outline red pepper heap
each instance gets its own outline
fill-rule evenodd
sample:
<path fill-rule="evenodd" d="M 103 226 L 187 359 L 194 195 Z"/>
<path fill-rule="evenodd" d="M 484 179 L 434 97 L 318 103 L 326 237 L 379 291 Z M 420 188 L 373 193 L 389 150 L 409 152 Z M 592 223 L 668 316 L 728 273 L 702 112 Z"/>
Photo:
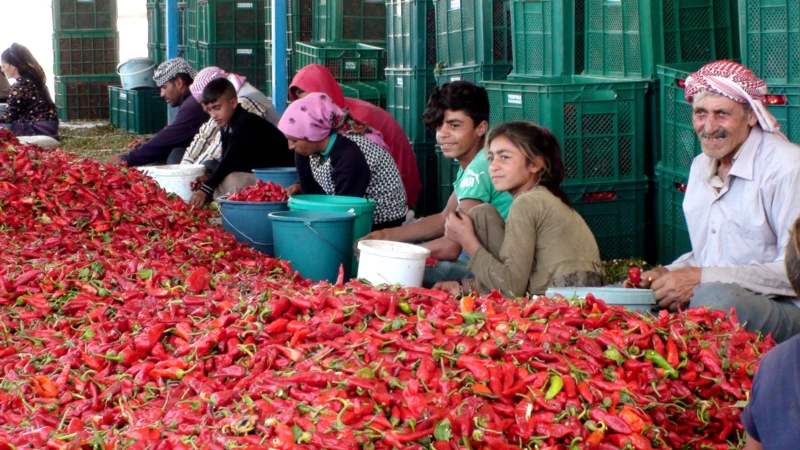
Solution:
<path fill-rule="evenodd" d="M 722 448 L 742 443 L 739 416 L 761 356 L 775 344 L 745 331 L 718 311 L 693 310 L 650 317 L 612 307 L 593 297 L 572 303 L 563 299 L 507 300 L 497 294 L 458 301 L 440 292 L 421 289 L 376 289 L 356 282 L 312 285 L 291 273 L 287 263 L 264 257 L 236 242 L 219 228 L 208 224 L 208 213 L 191 210 L 181 200 L 170 197 L 137 172 L 16 144 L 0 129 L 0 338 L 0 441 L 21 448 L 207 448 L 346 449 L 355 448 L 514 449 L 522 447 L 593 449 Z"/>
<path fill-rule="evenodd" d="M 250 186 L 230 196 L 228 200 L 235 201 L 260 202 L 279 202 L 288 201 L 288 195 L 285 189 L 281 186 L 270 181 L 265 183 L 264 181 L 258 180 L 256 185 Z"/>

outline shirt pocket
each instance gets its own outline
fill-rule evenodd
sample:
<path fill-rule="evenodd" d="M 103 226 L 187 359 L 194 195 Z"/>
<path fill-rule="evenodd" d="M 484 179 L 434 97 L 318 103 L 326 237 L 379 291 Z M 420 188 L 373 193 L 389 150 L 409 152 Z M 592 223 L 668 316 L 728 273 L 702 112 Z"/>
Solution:
<path fill-rule="evenodd" d="M 723 243 L 724 247 L 728 249 L 732 264 L 737 265 L 744 265 L 756 261 L 763 262 L 762 260 L 772 242 L 774 237 L 769 227 L 766 223 L 759 223 L 749 222 L 744 218 L 740 219 L 729 219 L 725 226 L 726 232 L 724 235 L 727 241 Z"/>

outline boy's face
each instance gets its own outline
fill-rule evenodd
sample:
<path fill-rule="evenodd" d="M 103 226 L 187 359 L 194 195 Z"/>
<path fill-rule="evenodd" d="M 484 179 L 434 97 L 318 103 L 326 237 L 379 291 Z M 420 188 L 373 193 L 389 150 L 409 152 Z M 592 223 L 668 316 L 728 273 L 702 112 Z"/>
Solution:
<path fill-rule="evenodd" d="M 471 117 L 462 111 L 456 111 L 446 110 L 444 114 L 444 119 L 442 124 L 436 131 L 436 140 L 440 147 L 444 156 L 453 159 L 457 159 L 469 152 L 480 145 L 489 125 L 485 121 L 476 125 Z"/>
<path fill-rule="evenodd" d="M 238 100 L 235 96 L 231 98 L 227 98 L 224 96 L 219 98 L 215 102 L 203 105 L 207 113 L 208 113 L 218 126 L 223 127 L 229 124 L 238 104 Z"/>

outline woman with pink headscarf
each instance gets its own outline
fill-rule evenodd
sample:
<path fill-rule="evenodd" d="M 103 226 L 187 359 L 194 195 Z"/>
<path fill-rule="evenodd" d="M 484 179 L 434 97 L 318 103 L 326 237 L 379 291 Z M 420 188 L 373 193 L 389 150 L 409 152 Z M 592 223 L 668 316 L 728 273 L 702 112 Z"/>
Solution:
<path fill-rule="evenodd" d="M 380 135 L 368 126 L 349 117 L 347 110 L 340 109 L 326 94 L 312 93 L 304 98 L 293 102 L 286 111 L 277 126 L 287 137 L 290 149 L 294 150 L 299 179 L 299 192 L 306 194 L 322 194 L 361 197 L 373 200 L 377 204 L 373 222 L 373 230 L 399 226 L 404 222 L 407 212 L 405 190 L 397 167 Z M 293 192 L 298 194 L 298 188 L 293 186 Z"/>

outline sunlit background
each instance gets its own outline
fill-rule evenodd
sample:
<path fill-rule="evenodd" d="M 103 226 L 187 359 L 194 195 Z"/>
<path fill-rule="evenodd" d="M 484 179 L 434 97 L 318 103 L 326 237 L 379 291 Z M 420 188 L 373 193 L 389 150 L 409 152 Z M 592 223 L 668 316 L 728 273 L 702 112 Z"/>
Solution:
<path fill-rule="evenodd" d="M 53 74 L 54 55 L 52 37 L 53 33 L 52 8 L 52 0 L 0 0 L 0 53 L 16 41 L 29 48 L 47 73 L 47 83 L 52 95 L 54 90 Z M 124 61 L 132 57 L 147 57 L 147 21 L 145 0 L 119 0 L 118 5 L 118 27 L 120 39 L 120 60 Z"/>

